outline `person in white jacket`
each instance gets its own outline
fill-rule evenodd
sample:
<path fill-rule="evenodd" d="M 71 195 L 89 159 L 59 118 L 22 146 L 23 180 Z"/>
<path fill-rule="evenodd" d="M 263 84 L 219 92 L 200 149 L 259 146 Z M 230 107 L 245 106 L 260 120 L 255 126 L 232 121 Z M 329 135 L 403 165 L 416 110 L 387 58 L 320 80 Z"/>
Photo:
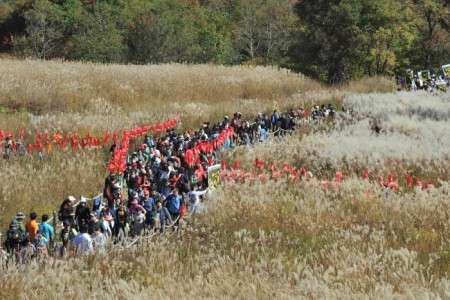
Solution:
<path fill-rule="evenodd" d="M 195 211 L 196 209 L 198 210 L 195 212 L 199 213 L 201 211 L 201 207 L 199 206 L 200 200 L 200 196 L 204 195 L 208 190 L 209 189 L 206 189 L 202 191 L 197 190 L 199 186 L 195 185 L 192 190 L 187 193 L 187 196 L 189 200 L 190 208 L 191 213 Z"/>

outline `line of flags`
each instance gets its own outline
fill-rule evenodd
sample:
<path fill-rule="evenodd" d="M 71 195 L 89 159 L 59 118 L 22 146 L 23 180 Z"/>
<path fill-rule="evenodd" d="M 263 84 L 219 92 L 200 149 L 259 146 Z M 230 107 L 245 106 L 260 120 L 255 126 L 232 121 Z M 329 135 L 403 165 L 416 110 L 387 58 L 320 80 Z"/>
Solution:
<path fill-rule="evenodd" d="M 340 185 L 344 178 L 344 173 L 342 168 L 337 169 L 333 179 L 320 180 L 313 176 L 312 172 L 308 172 L 304 166 L 299 169 L 289 165 L 288 163 L 284 163 L 280 166 L 276 166 L 274 162 L 269 163 L 256 158 L 253 164 L 253 168 L 251 171 L 245 170 L 241 167 L 241 163 L 237 160 L 233 161 L 232 166 L 228 166 L 224 158 L 221 162 L 221 179 L 231 184 L 236 183 L 248 183 L 250 184 L 256 180 L 263 182 L 270 180 L 276 181 L 283 180 L 292 184 L 302 181 L 307 181 L 311 182 L 315 185 L 320 186 L 324 192 L 330 189 L 339 190 Z M 398 191 L 400 188 L 399 179 L 395 177 L 392 173 L 388 173 L 386 181 L 383 176 L 378 176 L 377 182 L 380 187 L 394 191 Z M 419 179 L 415 179 L 409 172 L 402 183 L 407 187 L 412 188 L 416 186 L 424 190 L 429 191 L 433 186 L 432 181 L 423 181 Z M 363 179 L 370 180 L 369 171 L 367 168 L 360 176 Z"/>
<path fill-rule="evenodd" d="M 70 147 L 74 150 L 79 149 L 108 147 L 110 142 L 111 134 L 109 130 L 106 130 L 103 138 L 95 137 L 89 130 L 84 137 L 76 132 L 72 134 L 58 132 L 47 134 L 43 134 L 42 132 L 38 132 L 36 136 L 26 136 L 26 129 L 20 129 L 18 140 L 14 140 L 14 136 L 11 132 L 0 130 L 0 147 L 4 146 L 4 140 L 8 139 L 12 139 L 12 147 L 16 152 L 21 146 L 25 148 L 27 152 L 31 154 L 36 151 L 42 153 L 50 154 L 54 151 L 56 147 L 62 150 L 65 150 Z M 166 131 L 167 129 L 172 128 L 176 125 L 178 119 L 174 118 L 164 122 L 157 122 L 150 125 L 143 125 L 122 131 L 122 137 L 126 135 L 130 138 L 136 138 L 148 133 L 148 132 L 155 133 Z M 114 130 L 112 136 L 114 144 L 119 144 L 119 139 L 117 130 Z M 25 144 L 23 140 L 25 137 L 29 142 Z"/>

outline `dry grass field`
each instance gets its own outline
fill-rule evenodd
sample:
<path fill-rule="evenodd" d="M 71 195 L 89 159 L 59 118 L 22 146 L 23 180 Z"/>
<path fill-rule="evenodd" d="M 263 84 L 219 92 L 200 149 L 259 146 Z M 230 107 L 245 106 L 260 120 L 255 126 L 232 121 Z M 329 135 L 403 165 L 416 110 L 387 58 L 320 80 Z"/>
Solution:
<path fill-rule="evenodd" d="M 41 132 L 93 133 L 101 136 L 107 130 L 119 130 L 140 124 L 179 117 L 182 129 L 198 127 L 203 120 L 218 121 L 225 114 L 241 111 L 245 115 L 271 111 L 275 105 L 284 110 L 304 104 L 309 110 L 313 104 L 332 103 L 338 108 L 344 106 L 354 111 L 355 119 L 303 126 L 295 135 L 224 154 L 229 164 L 238 159 L 244 169 L 251 170 L 255 158 L 281 166 L 284 162 L 299 169 L 304 166 L 318 178 L 292 184 L 287 179 L 247 182 L 224 181 L 206 200 L 204 213 L 187 219 L 181 239 L 171 232 L 122 251 L 113 248 L 107 257 L 92 256 L 86 259 L 50 259 L 43 263 L 2 270 L 0 274 L 0 298 L 88 299 L 199 298 L 247 299 L 326 298 L 450 298 L 449 196 L 450 192 L 448 123 L 450 96 L 446 94 L 393 92 L 396 85 L 382 78 L 366 80 L 339 87 L 324 87 L 299 75 L 271 68 L 261 68 L 178 65 L 150 66 L 124 66 L 53 62 L 0 60 L 0 128 L 17 134 L 21 128 L 27 128 L 24 140 Z M 67 194 L 93 196 L 101 190 L 106 174 L 107 151 L 101 149 L 55 151 L 39 162 L 33 155 L 0 162 L 0 228 L 4 229 L 17 211 L 49 213 Z M 338 168 L 343 168 L 344 178 L 339 189 L 321 190 L 320 179 L 333 179 Z M 401 189 L 394 192 L 379 187 L 376 178 L 394 173 Z M 407 187 L 404 182 L 407 172 L 433 184 L 433 188 Z M 382 125 L 378 136 L 370 128 L 375 119 Z M 370 171 L 368 180 L 360 177 L 365 168 Z"/>

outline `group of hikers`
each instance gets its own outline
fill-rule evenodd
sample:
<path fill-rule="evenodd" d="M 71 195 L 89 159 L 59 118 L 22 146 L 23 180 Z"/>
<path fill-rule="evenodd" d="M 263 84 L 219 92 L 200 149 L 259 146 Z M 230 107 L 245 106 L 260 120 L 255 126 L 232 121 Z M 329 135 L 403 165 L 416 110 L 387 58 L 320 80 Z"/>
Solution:
<path fill-rule="evenodd" d="M 5 247 L 10 256 L 17 258 L 31 248 L 30 253 L 44 258 L 50 255 L 62 255 L 79 256 L 95 252 L 106 254 L 107 241 L 124 246 L 128 236 L 137 241 L 145 236 L 150 237 L 158 233 L 164 233 L 169 226 L 173 230 L 180 230 L 180 221 L 187 213 L 199 212 L 202 208 L 202 198 L 208 190 L 208 178 L 206 170 L 219 161 L 221 148 L 215 149 L 206 146 L 220 136 L 223 130 L 233 134 L 227 135 L 222 147 L 228 148 L 238 145 L 247 145 L 267 139 L 269 134 L 280 136 L 293 131 L 304 120 L 332 117 L 335 113 L 332 104 L 320 106 L 314 105 L 309 115 L 302 105 L 285 113 L 274 109 L 271 115 L 259 113 L 252 121 L 243 118 L 241 112 L 236 112 L 231 119 L 226 115 L 221 122 L 213 124 L 205 121 L 197 131 L 190 130 L 178 134 L 175 128 L 168 129 L 165 135 L 157 137 L 148 135 L 139 143 L 135 145 L 135 150 L 127 158 L 125 171 L 119 174 L 111 170 L 105 180 L 102 196 L 91 199 L 81 198 L 79 202 L 72 196 L 68 196 L 62 203 L 56 216 L 61 227 L 58 235 L 49 221 L 49 216 L 45 214 L 41 216 L 41 223 L 38 223 L 38 216 L 36 212 L 30 213 L 28 222 L 24 223 L 25 215 L 20 212 L 14 218 L 6 235 Z M 113 144 L 110 149 L 111 156 L 121 145 Z"/>

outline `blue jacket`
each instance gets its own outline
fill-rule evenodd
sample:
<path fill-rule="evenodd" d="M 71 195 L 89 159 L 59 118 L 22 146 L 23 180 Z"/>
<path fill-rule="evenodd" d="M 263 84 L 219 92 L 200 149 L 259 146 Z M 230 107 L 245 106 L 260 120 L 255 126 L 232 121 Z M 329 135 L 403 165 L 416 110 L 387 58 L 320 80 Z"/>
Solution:
<path fill-rule="evenodd" d="M 44 235 L 44 237 L 48 240 L 52 239 L 54 236 L 54 230 L 52 226 L 47 223 L 44 222 L 39 224 L 39 232 Z"/>
<path fill-rule="evenodd" d="M 175 214 L 179 213 L 181 204 L 180 197 L 181 196 L 176 196 L 172 194 L 170 195 L 169 196 L 169 208 L 168 208 L 170 213 Z"/>
<path fill-rule="evenodd" d="M 153 205 L 155 205 L 156 204 L 153 198 L 151 197 L 146 198 L 148 199 L 147 202 L 144 202 L 144 207 L 148 212 L 152 211 L 153 207 Z"/>

